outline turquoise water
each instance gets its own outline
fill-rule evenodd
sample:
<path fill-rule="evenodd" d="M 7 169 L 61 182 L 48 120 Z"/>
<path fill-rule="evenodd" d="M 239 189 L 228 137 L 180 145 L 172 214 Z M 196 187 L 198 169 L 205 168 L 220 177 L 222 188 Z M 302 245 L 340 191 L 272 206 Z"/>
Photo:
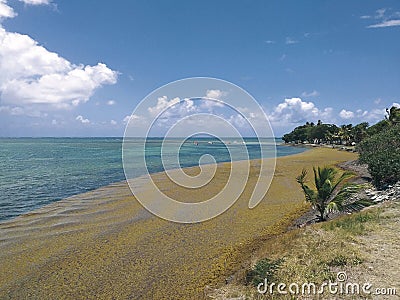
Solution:
<path fill-rule="evenodd" d="M 104 186 L 125 179 L 122 164 L 122 138 L 1 138 L 0 143 L 0 220 L 9 219 L 58 200 Z M 181 166 L 185 167 L 197 165 L 200 157 L 206 154 L 212 155 L 217 162 L 230 161 L 227 147 L 233 151 L 239 142 L 234 140 L 227 146 L 217 140 L 204 138 L 196 140 L 197 146 L 192 140 L 188 140 L 179 150 L 179 161 Z M 174 167 L 168 158 L 173 158 L 176 154 L 174 146 L 177 141 L 171 140 L 166 141 L 164 147 L 165 154 L 164 167 L 161 163 L 160 157 L 161 139 L 153 138 L 146 143 L 146 160 L 149 173 L 157 172 Z M 261 157 L 260 147 L 256 139 L 245 139 L 250 159 Z M 277 156 L 283 156 L 302 152 L 306 149 L 282 146 L 277 146 Z M 142 142 L 138 140 L 131 140 L 131 150 L 140 160 L 143 152 Z M 135 177 L 145 174 L 146 170 L 136 168 Z M 247 158 L 246 153 L 235 155 L 236 160 Z M 269 157 L 273 153 L 267 151 L 263 157 Z M 261 142 L 271 144 L 272 140 L 266 140 Z"/>

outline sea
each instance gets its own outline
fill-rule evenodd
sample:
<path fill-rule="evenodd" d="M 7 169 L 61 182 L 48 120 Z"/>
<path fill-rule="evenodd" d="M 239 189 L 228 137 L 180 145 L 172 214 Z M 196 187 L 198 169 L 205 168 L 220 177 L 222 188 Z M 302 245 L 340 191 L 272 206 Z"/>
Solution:
<path fill-rule="evenodd" d="M 125 180 L 122 159 L 122 138 L 0 138 L 0 222 L 20 215 L 59 200 L 117 182 Z M 220 139 L 209 137 L 186 139 L 179 148 L 178 159 L 180 167 L 188 167 L 198 165 L 200 158 L 207 154 L 213 157 L 216 162 L 226 162 L 234 160 L 265 158 L 273 156 L 273 144 L 283 142 L 279 139 L 266 139 L 246 138 L 242 141 L 225 139 L 223 143 Z M 176 144 L 182 142 L 177 139 L 148 138 L 145 142 L 141 138 L 129 140 L 129 158 L 135 160 L 142 160 L 145 152 L 146 168 L 135 168 L 133 163 L 133 176 L 138 177 L 147 173 L 154 173 L 169 169 L 176 168 Z M 292 147 L 276 144 L 276 156 L 284 156 L 304 152 L 305 148 Z M 261 151 L 260 145 L 264 145 L 263 149 L 270 149 L 270 151 Z M 243 143 L 248 151 L 243 151 Z"/>

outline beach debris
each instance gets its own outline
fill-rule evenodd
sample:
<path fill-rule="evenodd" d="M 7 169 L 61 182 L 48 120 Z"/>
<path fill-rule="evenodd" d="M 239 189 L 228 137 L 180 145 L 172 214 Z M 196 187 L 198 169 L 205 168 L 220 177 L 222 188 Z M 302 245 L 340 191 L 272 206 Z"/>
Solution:
<path fill-rule="evenodd" d="M 388 185 L 387 189 L 381 190 L 377 190 L 376 188 L 372 187 L 365 190 L 365 193 L 369 199 L 370 199 L 376 203 L 379 203 L 385 201 L 399 201 L 400 199 L 400 181 L 393 185 Z"/>

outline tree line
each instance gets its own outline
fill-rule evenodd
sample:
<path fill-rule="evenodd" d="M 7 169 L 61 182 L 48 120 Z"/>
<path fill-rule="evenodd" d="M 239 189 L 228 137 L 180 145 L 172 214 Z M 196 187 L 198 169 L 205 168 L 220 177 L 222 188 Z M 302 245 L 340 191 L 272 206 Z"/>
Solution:
<path fill-rule="evenodd" d="M 385 119 L 370 127 L 364 122 L 353 127 L 352 125 L 343 125 L 339 127 L 329 124 L 323 124 L 319 122 L 315 125 L 308 123 L 302 126 L 297 127 L 289 134 L 285 135 L 286 140 L 295 142 L 315 140 L 332 142 L 353 141 L 358 143 L 356 148 L 359 153 L 359 162 L 367 165 L 372 178 L 372 182 L 378 189 L 384 189 L 400 181 L 400 108 L 394 107 L 386 110 L 387 114 Z M 362 186 L 349 183 L 341 185 L 342 182 L 351 176 L 351 173 L 345 172 L 338 178 L 336 178 L 337 170 L 331 166 L 313 167 L 314 179 L 314 187 L 307 184 L 307 172 L 304 168 L 302 172 L 296 179 L 301 187 L 306 199 L 318 213 L 318 217 L 319 221 L 325 221 L 330 212 L 348 210 L 356 210 L 373 204 L 373 201 L 369 199 L 359 199 L 353 202 L 349 202 L 349 198 L 352 194 L 357 193 Z M 318 135 L 321 131 L 325 134 Z"/>
<path fill-rule="evenodd" d="M 346 124 L 339 126 L 332 124 L 324 124 L 320 119 L 316 124 L 312 122 L 307 122 L 303 125 L 296 127 L 292 132 L 285 134 L 282 138 L 285 143 L 310 143 L 319 144 L 323 143 L 330 144 L 338 144 L 345 145 L 358 144 L 366 138 L 388 129 L 394 124 L 400 123 L 400 108 L 393 106 L 389 109 L 386 109 L 387 115 L 384 119 L 374 125 L 370 126 L 368 122 L 363 122 L 354 126 L 351 124 Z"/>

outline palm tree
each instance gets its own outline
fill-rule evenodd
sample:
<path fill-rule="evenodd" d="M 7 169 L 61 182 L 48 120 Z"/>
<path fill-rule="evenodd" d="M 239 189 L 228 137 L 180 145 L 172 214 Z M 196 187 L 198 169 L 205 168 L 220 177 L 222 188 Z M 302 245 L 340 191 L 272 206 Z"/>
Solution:
<path fill-rule="evenodd" d="M 392 106 L 390 109 L 386 108 L 386 113 L 387 111 L 388 116 L 385 117 L 388 122 L 393 125 L 393 124 L 400 123 L 400 108 L 395 106 Z"/>
<path fill-rule="evenodd" d="M 350 172 L 344 172 L 336 181 L 337 170 L 331 167 L 315 168 L 313 168 L 316 191 L 307 186 L 306 183 L 307 172 L 304 168 L 301 174 L 296 179 L 299 184 L 300 184 L 305 196 L 306 201 L 310 202 L 313 208 L 317 210 L 319 214 L 318 217 L 320 221 L 325 221 L 330 212 L 349 210 L 355 210 L 359 208 L 366 207 L 372 203 L 368 200 L 360 200 L 350 203 L 345 203 L 351 195 L 355 193 L 360 189 L 360 185 L 349 184 L 345 185 L 340 188 L 339 187 L 344 180 L 352 176 Z"/>
<path fill-rule="evenodd" d="M 347 124 L 349 125 L 342 125 L 340 126 L 338 134 L 342 145 L 344 140 L 344 144 L 349 144 L 352 139 L 353 139 L 352 134 L 352 130 L 353 128 L 352 124 Z"/>

